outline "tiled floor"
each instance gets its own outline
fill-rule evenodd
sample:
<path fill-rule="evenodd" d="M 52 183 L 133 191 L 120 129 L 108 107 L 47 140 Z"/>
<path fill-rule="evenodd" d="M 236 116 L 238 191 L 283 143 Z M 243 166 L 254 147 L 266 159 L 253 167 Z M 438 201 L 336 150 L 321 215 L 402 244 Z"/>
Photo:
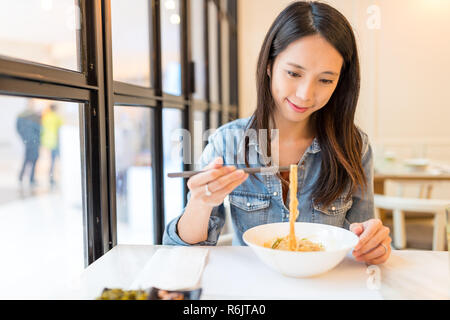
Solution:
<path fill-rule="evenodd" d="M 0 188 L 0 205 L 1 205 L 8 202 L 14 201 L 20 199 L 19 193 L 15 189 L 11 188 Z"/>

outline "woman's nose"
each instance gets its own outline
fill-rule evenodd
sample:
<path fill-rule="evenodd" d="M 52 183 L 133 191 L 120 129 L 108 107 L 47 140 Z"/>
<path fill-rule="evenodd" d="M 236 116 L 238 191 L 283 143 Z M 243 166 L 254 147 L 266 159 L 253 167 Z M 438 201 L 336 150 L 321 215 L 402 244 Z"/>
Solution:
<path fill-rule="evenodd" d="M 313 81 L 310 81 L 306 80 L 308 81 L 304 81 L 298 85 L 296 93 L 296 96 L 303 101 L 308 101 L 313 99 L 314 95 L 315 86 Z"/>

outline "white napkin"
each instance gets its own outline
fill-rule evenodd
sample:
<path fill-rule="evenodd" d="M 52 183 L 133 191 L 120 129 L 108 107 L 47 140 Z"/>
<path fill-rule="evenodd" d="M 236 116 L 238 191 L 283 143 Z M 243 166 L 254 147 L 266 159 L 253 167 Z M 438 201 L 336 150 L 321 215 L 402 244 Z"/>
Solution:
<path fill-rule="evenodd" d="M 151 287 L 155 287 L 166 290 L 191 290 L 199 287 L 208 252 L 208 248 L 190 247 L 176 247 L 172 248 L 164 248 L 158 249 L 133 282 L 130 289 L 146 289 Z"/>

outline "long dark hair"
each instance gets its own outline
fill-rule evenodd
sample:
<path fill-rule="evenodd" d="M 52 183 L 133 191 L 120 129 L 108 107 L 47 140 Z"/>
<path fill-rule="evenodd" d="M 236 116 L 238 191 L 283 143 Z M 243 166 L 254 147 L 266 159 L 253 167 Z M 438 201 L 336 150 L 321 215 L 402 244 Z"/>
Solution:
<path fill-rule="evenodd" d="M 268 129 L 270 121 L 274 122 L 275 103 L 271 93 L 270 79 L 267 73 L 267 68 L 272 65 L 278 55 L 287 48 L 290 43 L 306 36 L 318 34 L 328 41 L 341 55 L 344 61 L 337 86 L 328 102 L 323 108 L 312 114 L 310 120 L 321 148 L 322 164 L 318 182 L 313 191 L 313 197 L 316 203 L 321 203 L 327 205 L 336 200 L 349 187 L 347 197 L 351 196 L 358 186 L 364 191 L 367 184 L 362 165 L 362 137 L 354 122 L 355 111 L 360 89 L 360 75 L 359 62 L 355 38 L 351 26 L 345 17 L 338 11 L 329 5 L 315 1 L 307 2 L 299 1 L 291 4 L 280 13 L 270 28 L 264 40 L 259 56 L 257 67 L 257 107 L 247 128 L 257 130 Z M 270 157 L 270 130 L 267 130 L 267 156 Z M 245 141 L 247 151 L 249 141 Z M 247 155 L 245 163 L 248 167 Z"/>

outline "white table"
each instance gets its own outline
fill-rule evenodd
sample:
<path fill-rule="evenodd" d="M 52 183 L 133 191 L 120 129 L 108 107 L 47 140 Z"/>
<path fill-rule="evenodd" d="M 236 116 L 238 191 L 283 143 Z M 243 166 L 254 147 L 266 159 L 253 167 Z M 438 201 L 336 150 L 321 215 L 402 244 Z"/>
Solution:
<path fill-rule="evenodd" d="M 297 279 L 285 277 L 268 268 L 260 261 L 249 247 L 216 246 L 211 247 L 202 278 L 203 299 L 267 299 L 271 300 L 284 299 L 449 299 L 449 252 L 425 251 L 405 251 L 393 250 L 390 258 L 385 264 L 380 265 L 381 285 L 378 289 L 369 289 L 367 282 L 368 277 L 366 264 L 355 261 L 350 254 L 334 269 L 320 276 L 304 279 Z M 67 298 L 80 299 L 95 299 L 105 287 L 128 288 L 155 252 L 165 246 L 137 245 L 118 245 L 92 264 L 85 270 L 75 288 Z M 305 287 L 309 288 L 308 293 L 301 289 Z"/>

